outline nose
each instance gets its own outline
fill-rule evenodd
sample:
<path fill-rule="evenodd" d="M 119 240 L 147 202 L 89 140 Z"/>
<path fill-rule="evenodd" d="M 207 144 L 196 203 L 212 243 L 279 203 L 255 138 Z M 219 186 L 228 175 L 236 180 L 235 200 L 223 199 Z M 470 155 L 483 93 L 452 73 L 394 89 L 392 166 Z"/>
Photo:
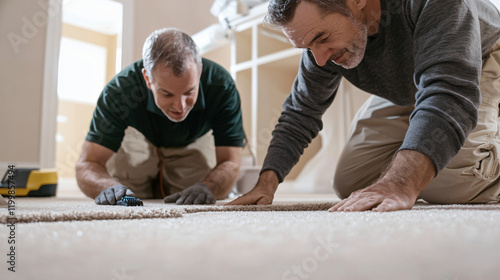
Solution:
<path fill-rule="evenodd" d="M 332 56 L 332 51 L 330 51 L 328 47 L 320 45 L 320 46 L 311 47 L 310 49 L 313 55 L 318 66 L 323 66 L 327 63 L 330 58 L 331 54 Z"/>
<path fill-rule="evenodd" d="M 181 96 L 176 98 L 173 105 L 173 109 L 179 113 L 184 111 L 186 107 L 186 98 L 185 96 Z"/>

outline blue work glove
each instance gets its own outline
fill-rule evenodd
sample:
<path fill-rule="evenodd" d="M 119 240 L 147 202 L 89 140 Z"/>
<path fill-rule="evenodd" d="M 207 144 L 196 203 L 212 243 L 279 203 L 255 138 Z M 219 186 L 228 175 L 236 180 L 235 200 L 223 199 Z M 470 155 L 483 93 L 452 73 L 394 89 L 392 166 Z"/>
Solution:
<path fill-rule="evenodd" d="M 165 203 L 171 203 L 175 202 L 177 204 L 214 204 L 216 201 L 215 197 L 212 194 L 210 188 L 202 183 L 197 183 L 182 191 L 165 197 L 164 200 Z"/>
<path fill-rule="evenodd" d="M 124 186 L 120 184 L 118 184 L 111 187 L 109 187 L 100 193 L 95 199 L 95 203 L 99 205 L 116 205 L 116 202 L 125 196 L 130 196 L 135 197 L 135 194 Z"/>

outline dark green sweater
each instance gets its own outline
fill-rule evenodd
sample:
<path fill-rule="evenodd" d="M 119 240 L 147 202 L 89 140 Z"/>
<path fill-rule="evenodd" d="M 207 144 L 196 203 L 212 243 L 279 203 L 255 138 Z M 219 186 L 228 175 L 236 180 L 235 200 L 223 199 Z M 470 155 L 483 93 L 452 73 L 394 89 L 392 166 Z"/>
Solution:
<path fill-rule="evenodd" d="M 202 59 L 203 65 L 197 101 L 184 121 L 176 123 L 169 120 L 156 105 L 151 90 L 147 88 L 146 83 L 141 72 L 143 63 L 141 59 L 120 72 L 106 85 L 99 98 L 97 104 L 86 140 L 106 147 L 116 152 L 119 148 L 126 128 L 132 126 L 142 133 L 151 143 L 158 147 L 171 147 L 186 146 L 205 134 L 212 128 L 216 146 L 243 146 L 245 135 L 242 124 L 242 117 L 239 94 L 229 73 L 219 65 L 207 59 Z"/>

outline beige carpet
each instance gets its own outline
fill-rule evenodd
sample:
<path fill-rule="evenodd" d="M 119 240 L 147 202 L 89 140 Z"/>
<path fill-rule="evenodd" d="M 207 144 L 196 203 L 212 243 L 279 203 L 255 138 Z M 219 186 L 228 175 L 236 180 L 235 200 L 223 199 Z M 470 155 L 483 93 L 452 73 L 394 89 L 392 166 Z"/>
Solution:
<path fill-rule="evenodd" d="M 144 207 L 138 207 L 108 206 L 96 205 L 91 199 L 85 198 L 60 198 L 53 197 L 49 198 L 16 198 L 16 204 L 15 215 L 17 223 L 45 222 L 95 220 L 132 219 L 173 218 L 183 217 L 183 214 L 201 212 L 240 211 L 319 211 L 328 209 L 335 204 L 331 199 L 317 199 L 310 201 L 290 198 L 286 200 L 278 200 L 272 205 L 258 206 L 254 205 L 244 206 L 225 206 L 223 205 L 231 200 L 218 201 L 216 205 L 184 205 L 166 204 L 161 200 L 144 200 Z M 2 209 L 6 211 L 0 211 L 0 223 L 8 223 L 10 216 L 6 208 Z"/>
<path fill-rule="evenodd" d="M 69 198 L 56 198 L 16 198 L 15 213 L 17 223 L 42 222 L 70 221 L 85 220 L 134 219 L 182 217 L 181 211 L 168 207 L 161 207 L 162 205 L 155 204 L 144 207 L 130 207 L 108 206 L 96 205 L 91 199 L 83 198 L 67 199 Z M 0 223 L 8 223 L 9 216 L 6 208 L 0 209 Z"/>
<path fill-rule="evenodd" d="M 330 213 L 325 211 L 335 200 L 333 196 L 296 195 L 292 197 L 277 197 L 275 205 L 262 207 L 252 206 L 186 206 L 166 205 L 157 200 L 147 201 L 143 210 L 130 210 L 133 207 L 97 206 L 89 199 L 19 199 L 16 212 L 30 219 L 45 219 L 46 222 L 17 223 L 15 228 L 16 248 L 16 273 L 9 272 L 7 260 L 9 229 L 3 224 L 0 229 L 0 252 L 4 260 L 0 264 L 0 279 L 106 279 L 110 280 L 155 279 L 413 279 L 500 279 L 500 205 L 494 205 L 418 205 L 413 210 L 388 213 Z M 47 213 L 52 213 L 53 219 L 80 219 L 76 212 L 93 215 L 99 219 L 67 222 L 49 222 Z M 137 215 L 132 219 L 116 219 L 131 214 Z M 108 216 L 95 213 L 110 212 Z"/>
<path fill-rule="evenodd" d="M 314 199 L 289 196 L 285 199 L 278 199 L 271 205 L 258 206 L 254 205 L 244 206 L 224 206 L 229 200 L 218 201 L 216 205 L 184 205 L 166 204 L 161 200 L 144 200 L 144 207 L 132 207 L 96 205 L 93 201 L 87 198 L 17 198 L 15 211 L 16 223 L 71 221 L 96 220 L 131 219 L 177 218 L 187 214 L 206 212 L 237 211 L 326 211 L 339 200 L 329 195 L 323 198 L 315 195 Z M 423 203 L 417 203 L 413 210 L 449 209 L 478 210 L 500 210 L 500 204 L 480 205 L 430 205 Z M 10 215 L 6 208 L 2 209 L 6 211 L 0 211 L 0 223 L 5 224 L 9 222 Z"/>

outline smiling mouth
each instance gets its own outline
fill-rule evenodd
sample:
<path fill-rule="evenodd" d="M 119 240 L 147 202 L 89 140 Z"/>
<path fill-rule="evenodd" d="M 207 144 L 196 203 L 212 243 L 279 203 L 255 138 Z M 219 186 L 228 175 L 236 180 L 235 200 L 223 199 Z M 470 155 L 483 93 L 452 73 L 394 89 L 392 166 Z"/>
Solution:
<path fill-rule="evenodd" d="M 185 113 L 183 112 L 182 112 L 170 111 L 171 114 L 175 116 L 181 116 Z"/>
<path fill-rule="evenodd" d="M 343 56 L 347 51 L 348 50 L 343 50 L 340 54 L 333 56 L 329 59 L 332 61 L 338 63 L 338 60 L 343 57 Z"/>
<path fill-rule="evenodd" d="M 170 110 L 169 112 L 174 116 L 179 117 L 184 115 L 188 112 L 190 111 L 191 107 L 187 107 L 186 110 L 185 110 L 181 112 Z"/>

